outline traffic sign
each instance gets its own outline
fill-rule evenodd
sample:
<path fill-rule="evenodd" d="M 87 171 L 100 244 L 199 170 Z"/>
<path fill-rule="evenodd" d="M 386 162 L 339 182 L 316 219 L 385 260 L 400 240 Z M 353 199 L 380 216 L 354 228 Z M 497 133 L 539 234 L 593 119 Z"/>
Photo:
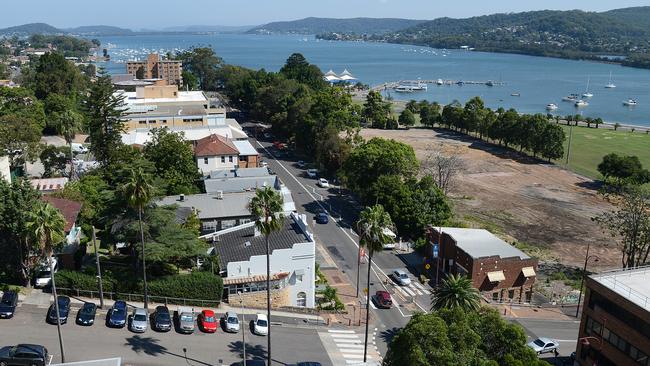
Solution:
<path fill-rule="evenodd" d="M 425 269 L 428 270 L 431 268 L 430 264 L 427 263 L 425 266 Z"/>
<path fill-rule="evenodd" d="M 438 244 L 434 244 L 433 249 L 433 256 L 434 258 L 438 258 L 439 254 L 439 246 Z"/>

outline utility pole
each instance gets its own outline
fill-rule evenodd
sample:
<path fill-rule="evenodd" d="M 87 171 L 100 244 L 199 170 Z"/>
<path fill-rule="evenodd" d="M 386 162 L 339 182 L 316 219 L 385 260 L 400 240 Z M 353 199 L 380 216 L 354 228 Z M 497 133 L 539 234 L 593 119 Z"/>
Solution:
<path fill-rule="evenodd" d="M 240 302 L 242 313 L 242 323 L 240 327 L 242 332 L 243 354 L 243 366 L 246 366 L 246 351 L 245 332 L 244 327 L 246 323 L 245 322 L 245 317 L 243 303 L 243 296 L 242 292 L 238 292 L 238 294 L 240 298 Z M 228 319 L 225 320 L 228 321 Z"/>
<path fill-rule="evenodd" d="M 570 157 L 570 153 L 572 140 L 572 132 L 573 126 L 569 126 L 569 135 L 567 151 L 565 166 L 566 164 L 568 167 Z"/>
<path fill-rule="evenodd" d="M 96 242 L 96 231 L 94 225 L 92 228 L 92 239 L 95 253 L 96 265 L 97 274 L 99 285 L 99 292 L 100 302 L 99 309 L 103 308 L 104 301 L 103 292 L 103 287 L 101 270 L 99 258 L 98 249 Z"/>
<path fill-rule="evenodd" d="M 360 297 L 359 296 L 359 287 L 360 271 L 361 253 L 361 247 L 359 247 L 358 250 L 357 270 L 356 287 L 356 298 Z"/>
<path fill-rule="evenodd" d="M 595 262 L 599 261 L 599 257 L 595 255 L 589 255 L 590 243 L 589 241 L 588 243 L 585 258 L 582 275 L 581 278 L 581 283 L 579 297 L 576 310 L 576 319 L 579 315 L 579 312 L 582 298 L 584 279 L 586 275 L 586 270 L 588 263 L 589 260 L 593 258 Z"/>

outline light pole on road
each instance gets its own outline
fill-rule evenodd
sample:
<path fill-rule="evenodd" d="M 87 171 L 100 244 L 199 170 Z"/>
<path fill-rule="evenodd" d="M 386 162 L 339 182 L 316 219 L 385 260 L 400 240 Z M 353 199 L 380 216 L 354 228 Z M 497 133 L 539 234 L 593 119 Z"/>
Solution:
<path fill-rule="evenodd" d="M 595 255 L 589 255 L 590 243 L 589 241 L 588 243 L 585 258 L 582 274 L 581 279 L 581 281 L 579 297 L 576 310 L 576 319 L 579 315 L 580 308 L 582 297 L 583 287 L 584 283 L 584 279 L 586 275 L 586 272 L 588 261 L 593 258 L 595 263 L 599 261 L 599 257 Z"/>

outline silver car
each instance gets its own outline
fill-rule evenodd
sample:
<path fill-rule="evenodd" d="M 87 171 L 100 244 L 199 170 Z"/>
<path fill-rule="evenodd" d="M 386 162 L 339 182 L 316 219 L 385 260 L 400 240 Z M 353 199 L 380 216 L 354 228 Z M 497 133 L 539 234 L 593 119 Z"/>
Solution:
<path fill-rule="evenodd" d="M 142 308 L 136 308 L 133 312 L 131 318 L 130 329 L 132 332 L 141 333 L 145 332 L 147 330 L 148 322 L 148 314 L 146 309 Z"/>
<path fill-rule="evenodd" d="M 193 309 L 189 308 L 180 307 L 178 311 L 179 327 L 180 332 L 189 334 L 194 332 L 195 328 L 194 317 L 194 313 Z"/>
<path fill-rule="evenodd" d="M 395 282 L 401 286 L 408 286 L 412 283 L 408 275 L 404 270 L 398 269 L 393 271 L 392 276 Z"/>
<path fill-rule="evenodd" d="M 227 312 L 225 315 L 225 320 L 224 318 L 225 326 L 225 331 L 235 333 L 239 332 L 240 328 L 240 322 L 236 313 L 232 312 Z"/>
<path fill-rule="evenodd" d="M 531 348 L 538 354 L 548 353 L 553 352 L 558 352 L 559 342 L 555 340 L 544 337 L 541 337 L 527 344 Z"/>

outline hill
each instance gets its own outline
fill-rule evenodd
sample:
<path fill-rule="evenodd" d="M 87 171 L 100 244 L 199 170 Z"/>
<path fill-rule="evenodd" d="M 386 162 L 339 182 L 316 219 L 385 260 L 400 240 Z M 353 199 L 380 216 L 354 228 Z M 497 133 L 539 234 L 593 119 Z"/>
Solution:
<path fill-rule="evenodd" d="M 601 13 L 601 14 L 627 22 L 630 22 L 636 26 L 650 28 L 650 6 L 645 6 L 643 7 L 633 7 L 617 9 L 612 10 Z"/>
<path fill-rule="evenodd" d="M 371 34 L 383 34 L 414 26 L 424 22 L 423 20 L 415 20 L 392 18 L 355 18 L 345 19 L 319 18 L 312 17 L 293 21 L 276 22 L 270 23 L 251 29 L 246 33 L 261 34 L 313 34 L 330 33 Z"/>
<path fill-rule="evenodd" d="M 87 36 L 105 36 L 128 35 L 133 35 L 134 33 L 132 30 L 113 26 L 99 25 L 92 26 L 81 26 L 79 27 L 66 29 L 67 32 L 78 35 Z"/>
<path fill-rule="evenodd" d="M 65 31 L 44 23 L 31 23 L 27 24 L 0 29 L 0 35 L 13 36 L 13 35 L 20 36 L 28 36 L 34 34 L 62 34 L 66 33 Z"/>
<path fill-rule="evenodd" d="M 242 33 L 248 31 L 256 26 L 234 26 L 212 25 L 190 25 L 188 26 L 179 26 L 163 28 L 162 31 L 167 32 L 189 32 L 193 33 L 200 32 L 209 32 L 232 33 Z"/>

